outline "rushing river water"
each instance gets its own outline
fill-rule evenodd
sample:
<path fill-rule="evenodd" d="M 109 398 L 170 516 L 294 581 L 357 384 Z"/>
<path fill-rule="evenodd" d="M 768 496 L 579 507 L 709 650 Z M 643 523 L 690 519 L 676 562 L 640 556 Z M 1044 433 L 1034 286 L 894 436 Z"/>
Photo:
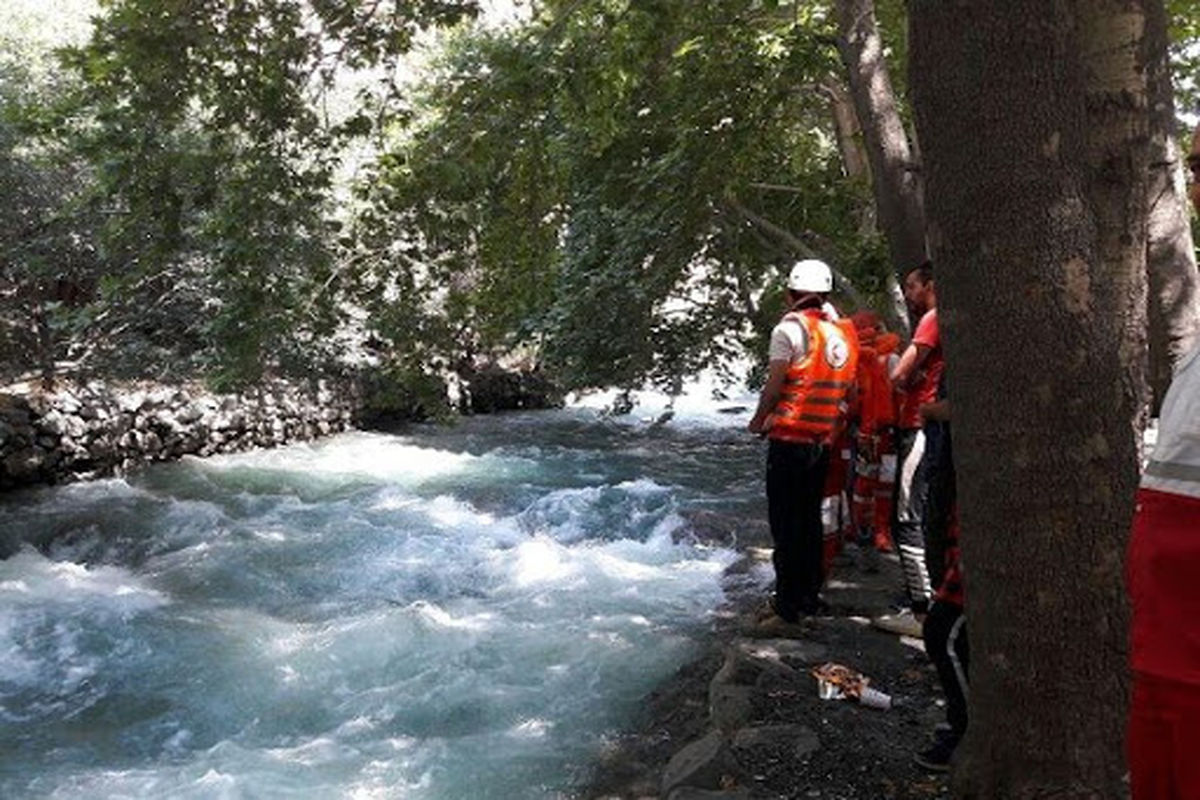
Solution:
<path fill-rule="evenodd" d="M 0 535 L 13 555 L 0 562 L 0 796 L 16 798 L 541 798 L 569 796 L 613 735 L 636 721 L 641 697 L 688 659 L 722 599 L 721 574 L 735 554 L 697 541 L 688 522 L 699 511 L 761 516 L 761 447 L 740 430 L 747 414 L 682 413 L 659 431 L 634 418 L 615 423 L 580 409 L 472 418 L 448 429 L 420 428 L 403 435 L 356 433 L 281 449 L 155 466 L 130 477 L 21 493 L 0 503 Z"/>

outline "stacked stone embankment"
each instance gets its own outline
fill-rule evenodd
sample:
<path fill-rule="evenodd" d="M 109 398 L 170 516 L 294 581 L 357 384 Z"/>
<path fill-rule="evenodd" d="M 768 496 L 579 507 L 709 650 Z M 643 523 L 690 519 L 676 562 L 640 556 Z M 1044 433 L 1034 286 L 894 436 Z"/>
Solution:
<path fill-rule="evenodd" d="M 144 463 L 173 460 L 187 454 L 206 455 L 275 446 L 343 431 L 353 427 L 359 403 L 356 392 L 350 387 L 336 387 L 323 382 L 303 385 L 276 383 L 241 394 L 213 394 L 201 386 L 123 385 L 92 382 L 47 392 L 19 389 L 0 395 L 0 489 L 95 478 L 115 474 Z"/>

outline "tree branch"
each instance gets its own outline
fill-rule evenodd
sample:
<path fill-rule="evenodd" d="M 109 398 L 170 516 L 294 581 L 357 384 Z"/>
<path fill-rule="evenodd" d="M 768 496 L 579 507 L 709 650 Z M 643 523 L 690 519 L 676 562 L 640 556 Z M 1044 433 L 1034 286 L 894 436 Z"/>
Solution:
<path fill-rule="evenodd" d="M 780 240 L 792 254 L 807 258 L 816 258 L 824 260 L 819 253 L 793 234 L 775 223 L 752 211 L 734 198 L 727 198 L 724 203 L 752 224 Z M 835 281 L 835 287 L 847 295 L 853 304 L 860 309 L 869 307 L 858 291 L 845 275 L 831 266 L 830 268 Z"/>

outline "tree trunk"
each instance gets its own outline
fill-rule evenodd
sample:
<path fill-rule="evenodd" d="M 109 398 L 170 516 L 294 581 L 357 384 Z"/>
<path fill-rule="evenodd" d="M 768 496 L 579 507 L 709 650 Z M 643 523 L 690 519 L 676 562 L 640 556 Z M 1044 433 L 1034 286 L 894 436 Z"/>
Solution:
<path fill-rule="evenodd" d="M 852 98 L 839 80 L 831 79 L 823 86 L 830 101 L 830 108 L 834 123 L 835 131 L 846 174 L 852 180 L 869 180 L 870 176 L 867 157 L 863 144 L 863 132 Z"/>
<path fill-rule="evenodd" d="M 1148 249 L 1150 344 L 1150 380 L 1155 410 L 1159 406 L 1172 376 L 1174 364 L 1191 350 L 1200 331 L 1200 295 L 1183 166 L 1176 140 L 1176 120 L 1172 82 L 1169 68 L 1164 64 L 1156 68 L 1151 85 L 1152 98 Z M 1160 19 L 1150 19 L 1151 28 L 1160 28 L 1168 24 L 1165 15 Z"/>
<path fill-rule="evenodd" d="M 839 33 L 838 44 L 842 59 L 847 69 L 851 94 L 862 131 L 872 177 L 872 186 L 877 208 L 880 227 L 887 242 L 893 269 L 901 273 L 921 264 L 927 257 L 925 220 L 919 174 L 915 167 L 884 59 L 883 44 L 876 25 L 873 0 L 836 0 Z"/>
<path fill-rule="evenodd" d="M 911 0 L 911 83 L 926 169 L 931 241 L 939 273 L 939 305 L 955 419 L 955 445 L 972 651 L 970 723 L 955 781 L 957 792 L 966 798 L 1119 798 L 1127 795 L 1123 750 L 1127 679 L 1123 557 L 1138 476 L 1139 415 L 1145 392 L 1146 262 L 1149 134 L 1148 67 L 1167 44 L 1147 28 L 1147 12 L 1162 0 L 977 0 L 968 4 Z"/>

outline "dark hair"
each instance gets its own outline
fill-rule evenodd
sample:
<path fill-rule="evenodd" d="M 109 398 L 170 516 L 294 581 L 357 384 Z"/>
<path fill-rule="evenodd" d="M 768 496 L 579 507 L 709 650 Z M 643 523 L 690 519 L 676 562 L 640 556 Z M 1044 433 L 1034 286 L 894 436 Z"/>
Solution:
<path fill-rule="evenodd" d="M 908 276 L 915 272 L 922 283 L 927 283 L 934 279 L 934 270 L 932 260 L 927 260 L 922 263 L 909 269 L 905 270 L 901 276 L 902 280 Z"/>

